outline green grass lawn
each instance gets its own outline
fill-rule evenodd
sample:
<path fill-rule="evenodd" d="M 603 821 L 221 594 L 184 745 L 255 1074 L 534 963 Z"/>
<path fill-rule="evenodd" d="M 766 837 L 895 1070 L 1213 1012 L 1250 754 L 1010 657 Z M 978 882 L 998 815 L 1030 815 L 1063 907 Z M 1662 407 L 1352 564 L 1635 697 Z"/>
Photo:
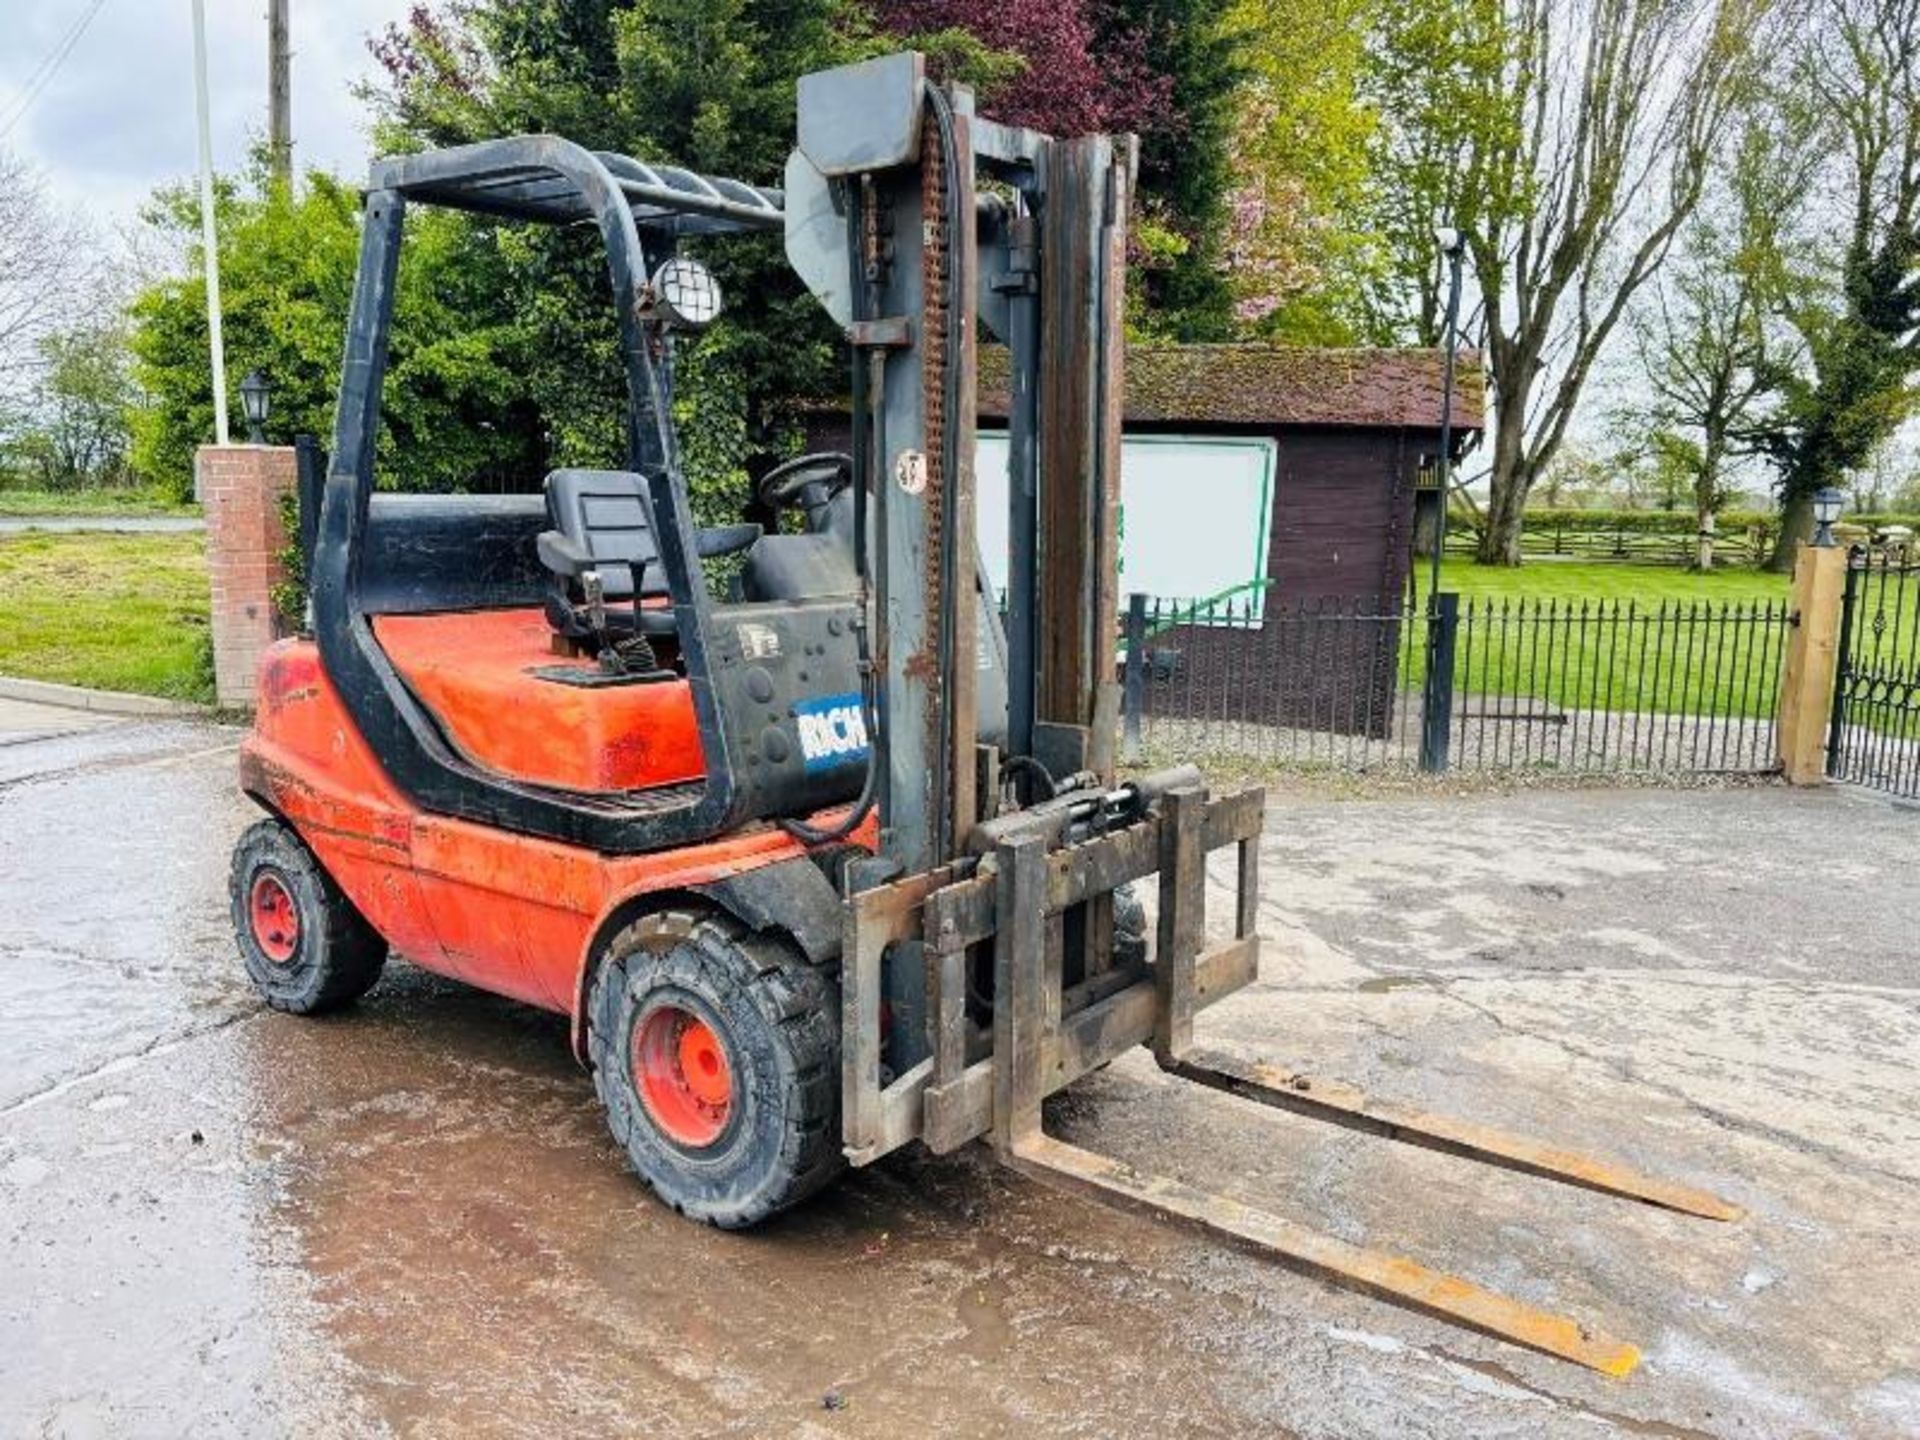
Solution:
<path fill-rule="evenodd" d="M 10 517 L 33 516 L 81 517 L 86 516 L 149 516 L 196 517 L 201 513 L 198 506 L 178 503 L 145 490 L 104 490 L 55 491 L 0 488 L 0 516 Z"/>
<path fill-rule="evenodd" d="M 204 702 L 213 700 L 208 587 L 201 534 L 29 533 L 0 535 L 0 674 Z"/>
<path fill-rule="evenodd" d="M 1469 597 L 1627 601 L 1656 605 L 1662 602 L 1746 602 L 1784 599 L 1789 591 L 1789 577 L 1747 568 L 1722 568 L 1701 574 L 1676 566 L 1534 560 L 1518 568 L 1481 566 L 1451 557 L 1443 564 L 1441 588 Z M 1429 571 L 1425 560 L 1416 562 L 1415 577 L 1424 598 Z"/>
<path fill-rule="evenodd" d="M 1452 560 L 1443 567 L 1441 588 L 1459 593 L 1462 619 L 1455 656 L 1455 692 L 1466 697 L 1525 697 L 1548 710 L 1594 710 L 1709 715 L 1729 718 L 1770 718 L 1776 708 L 1790 591 L 1790 578 L 1750 569 L 1720 569 L 1703 574 L 1672 566 L 1535 561 L 1518 568 L 1488 567 Z M 1416 685 L 1424 674 L 1424 625 L 1409 626 L 1407 666 Z M 1427 571 L 1421 565 L 1422 602 Z"/>

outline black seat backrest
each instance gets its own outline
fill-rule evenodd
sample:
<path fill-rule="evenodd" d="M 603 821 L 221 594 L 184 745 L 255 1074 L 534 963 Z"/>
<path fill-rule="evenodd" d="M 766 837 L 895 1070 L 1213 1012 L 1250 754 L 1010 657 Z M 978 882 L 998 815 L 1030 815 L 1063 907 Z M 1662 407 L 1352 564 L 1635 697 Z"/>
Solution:
<path fill-rule="evenodd" d="M 540 604 L 553 579 L 537 557 L 537 535 L 550 524 L 538 495 L 442 495 L 377 493 L 372 494 L 358 561 L 358 604 L 368 614 L 407 613 L 506 608 Z"/>
<path fill-rule="evenodd" d="M 644 594 L 666 594 L 664 572 L 659 565 L 650 506 L 642 477 L 632 472 L 578 469 L 551 471 L 545 482 L 546 507 L 552 527 L 596 559 L 607 600 L 631 599 L 637 581 Z"/>

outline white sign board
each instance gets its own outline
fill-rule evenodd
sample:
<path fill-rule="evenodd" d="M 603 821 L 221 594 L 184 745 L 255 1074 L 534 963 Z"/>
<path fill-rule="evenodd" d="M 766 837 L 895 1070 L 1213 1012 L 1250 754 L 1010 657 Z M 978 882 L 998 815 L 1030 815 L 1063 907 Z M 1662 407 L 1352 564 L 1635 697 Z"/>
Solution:
<path fill-rule="evenodd" d="M 1263 438 L 1132 435 L 1123 438 L 1120 595 L 1136 591 L 1166 600 L 1201 601 L 1234 593 L 1235 604 L 1251 601 L 1257 614 L 1263 591 L 1254 583 L 1265 579 L 1276 458 L 1274 441 Z M 987 572 L 996 591 L 1006 586 L 1008 565 L 1008 440 L 1004 433 L 980 432 L 977 451 L 978 536 Z"/>

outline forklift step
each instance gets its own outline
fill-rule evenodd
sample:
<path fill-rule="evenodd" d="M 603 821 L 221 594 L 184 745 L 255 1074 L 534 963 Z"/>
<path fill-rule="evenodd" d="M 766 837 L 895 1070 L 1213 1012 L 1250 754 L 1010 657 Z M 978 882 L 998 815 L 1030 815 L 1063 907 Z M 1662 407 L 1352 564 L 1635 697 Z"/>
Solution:
<path fill-rule="evenodd" d="M 1122 1162 L 1031 1131 L 1000 1153 L 1009 1166 L 1043 1183 L 1118 1206 L 1155 1215 L 1240 1242 L 1290 1268 L 1617 1378 L 1634 1370 L 1641 1355 L 1635 1346 L 1591 1329 L 1570 1318 L 1545 1311 L 1396 1255 L 1358 1246 L 1292 1221 L 1170 1178 L 1145 1174 Z"/>
<path fill-rule="evenodd" d="M 1744 1217 L 1745 1210 L 1705 1191 L 1647 1176 L 1624 1166 L 1478 1124 L 1373 1099 L 1355 1087 L 1236 1057 L 1216 1049 L 1193 1047 L 1167 1065 L 1169 1073 L 1252 1102 L 1344 1126 L 1365 1133 L 1712 1220 L 1732 1223 Z"/>

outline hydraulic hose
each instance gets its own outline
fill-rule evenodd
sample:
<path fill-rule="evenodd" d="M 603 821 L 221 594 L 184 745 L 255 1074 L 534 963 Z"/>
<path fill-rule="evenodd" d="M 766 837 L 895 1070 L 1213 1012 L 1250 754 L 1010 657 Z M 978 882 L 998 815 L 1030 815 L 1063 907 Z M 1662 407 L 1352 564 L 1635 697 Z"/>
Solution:
<path fill-rule="evenodd" d="M 884 455 L 884 396 L 878 413 L 871 409 L 869 391 L 884 360 L 857 347 L 852 355 L 851 440 L 855 476 L 854 565 L 858 586 L 858 604 L 854 627 L 863 716 L 867 730 L 868 750 L 862 787 L 851 811 L 833 826 L 816 827 L 798 819 L 781 819 L 781 828 L 804 845 L 817 846 L 843 841 L 864 822 L 876 803 L 882 741 L 868 619 L 872 603 L 868 530 L 872 498 L 875 453 Z M 867 276 L 864 260 L 866 207 L 874 200 L 863 179 L 862 186 L 852 187 L 849 209 L 851 300 L 855 320 L 868 318 L 877 307 L 878 278 Z"/>
<path fill-rule="evenodd" d="M 872 597 L 867 528 L 873 478 L 886 456 L 884 395 L 877 411 L 870 406 L 866 388 L 872 374 L 861 374 L 863 356 L 855 352 L 852 415 L 854 454 L 860 493 L 855 516 L 855 569 L 860 582 L 861 602 L 856 634 L 869 746 L 866 774 L 853 810 L 834 826 L 820 828 L 792 818 L 780 821 L 782 828 L 805 845 L 821 845 L 846 839 L 875 807 L 884 742 L 866 620 Z M 937 653 L 940 676 L 952 676 L 955 663 L 954 606 L 974 602 L 970 587 L 964 598 L 957 593 L 959 565 L 952 543 L 959 436 L 958 409 L 964 327 L 966 275 L 950 258 L 947 270 L 945 353 L 943 357 L 942 492 L 942 534 L 949 538 L 941 553 L 942 591 L 948 601 L 940 620 Z M 960 223 L 971 223 L 972 215 L 956 218 L 959 184 L 953 113 L 947 97 L 929 81 L 925 91 L 941 143 L 949 237 Z M 865 272 L 863 261 L 865 208 L 874 202 L 871 192 L 863 188 L 850 216 L 850 229 L 860 237 L 851 248 L 854 318 L 869 318 L 878 308 L 879 280 Z M 951 757 L 944 750 L 936 758 L 936 834 L 950 829 Z"/>

